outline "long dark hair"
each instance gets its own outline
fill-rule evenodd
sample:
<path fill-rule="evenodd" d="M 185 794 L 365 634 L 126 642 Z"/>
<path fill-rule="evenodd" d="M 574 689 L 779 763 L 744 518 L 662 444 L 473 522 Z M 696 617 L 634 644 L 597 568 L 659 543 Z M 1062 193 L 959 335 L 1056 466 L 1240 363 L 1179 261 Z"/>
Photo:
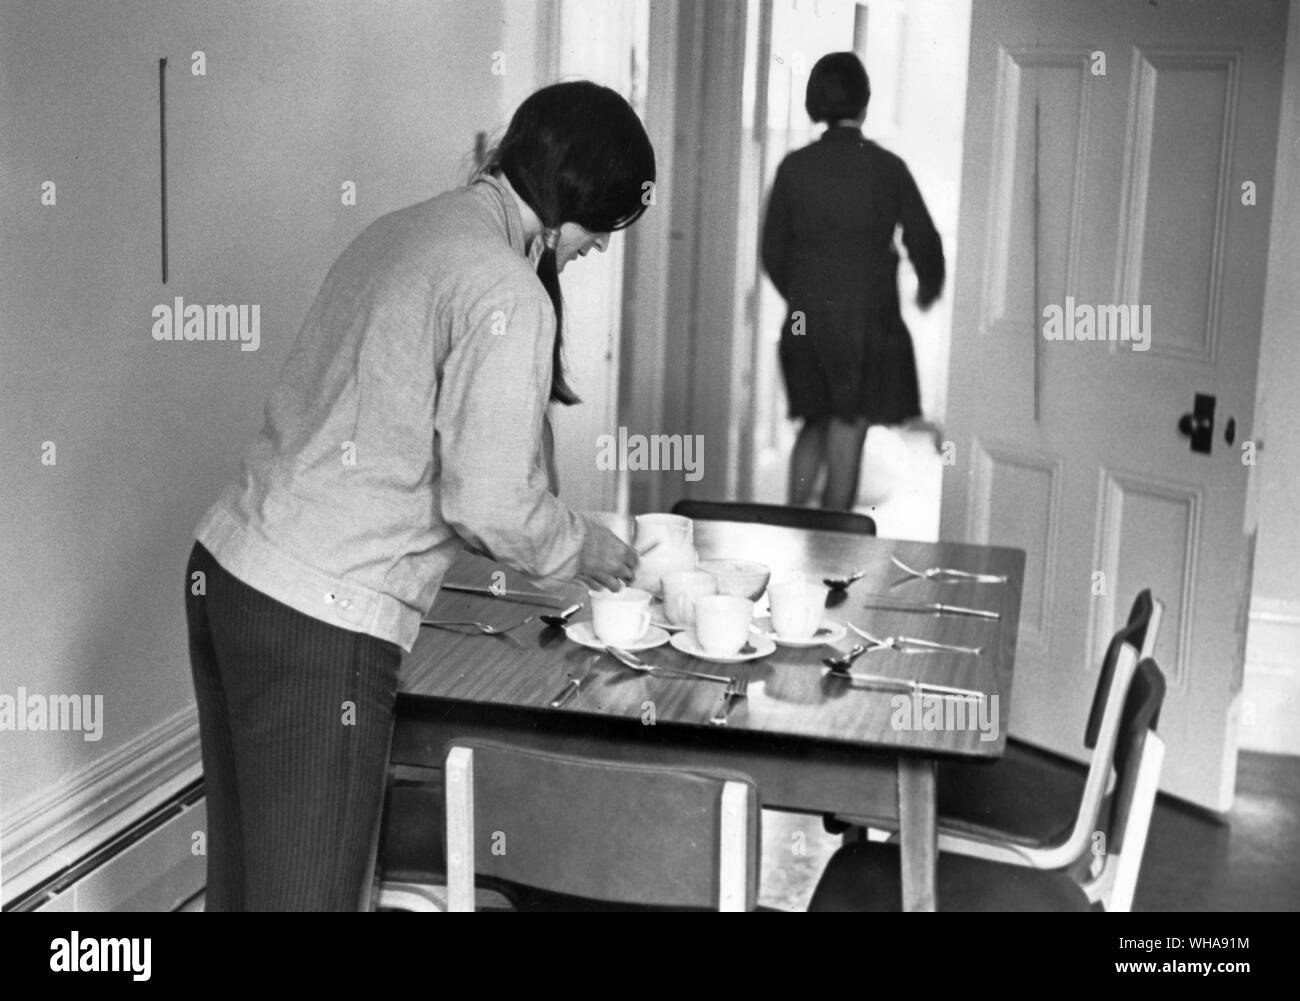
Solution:
<path fill-rule="evenodd" d="M 641 122 L 627 101 L 614 90 L 585 81 L 559 83 L 540 89 L 520 104 L 500 142 L 488 153 L 479 173 L 503 174 L 526 204 L 535 212 L 546 230 L 555 230 L 568 221 L 597 234 L 626 228 L 638 219 L 649 205 L 656 174 L 654 151 Z M 554 306 L 556 318 L 551 399 L 570 406 L 581 401 L 567 383 L 562 354 L 563 306 L 555 247 L 548 241 L 538 264 L 538 275 Z"/>

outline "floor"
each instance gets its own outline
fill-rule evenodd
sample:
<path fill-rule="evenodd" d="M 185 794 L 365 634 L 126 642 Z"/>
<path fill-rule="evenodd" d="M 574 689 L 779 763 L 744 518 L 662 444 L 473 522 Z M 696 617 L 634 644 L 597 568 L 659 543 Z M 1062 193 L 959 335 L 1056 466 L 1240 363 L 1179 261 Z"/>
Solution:
<path fill-rule="evenodd" d="M 1246 753 L 1239 757 L 1237 794 L 1232 811 L 1223 818 L 1161 798 L 1151 828 L 1135 901 L 1135 911 L 1297 911 L 1300 905 L 1300 757 Z"/>
<path fill-rule="evenodd" d="M 870 429 L 865 445 L 858 500 L 855 510 L 873 517 L 877 524 L 877 532 L 881 537 L 934 541 L 938 539 L 943 466 L 940 452 L 936 447 L 937 431 L 925 425 L 910 429 L 897 429 L 875 426 Z M 773 449 L 757 456 L 755 466 L 754 502 L 786 504 L 789 446 L 782 449 Z M 793 441 L 793 430 L 787 437 Z"/>

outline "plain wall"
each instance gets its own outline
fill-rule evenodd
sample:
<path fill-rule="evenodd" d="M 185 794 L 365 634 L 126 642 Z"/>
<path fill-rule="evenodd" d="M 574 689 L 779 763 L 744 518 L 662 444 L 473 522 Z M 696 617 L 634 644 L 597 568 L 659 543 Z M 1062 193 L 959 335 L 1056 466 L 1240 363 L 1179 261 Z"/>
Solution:
<path fill-rule="evenodd" d="M 74 779 L 100 757 L 193 706 L 183 615 L 183 572 L 196 522 L 234 473 L 240 452 L 260 426 L 263 403 L 329 265 L 364 226 L 389 210 L 422 200 L 464 180 L 477 130 L 498 130 L 534 83 L 537 5 L 519 0 L 248 3 L 225 0 L 6 3 L 0 7 L 0 494 L 4 611 L 0 615 L 0 693 L 103 694 L 106 720 L 102 741 L 86 743 L 80 733 L 0 732 L 0 824 L 37 796 Z M 158 343 L 151 338 L 152 308 L 179 295 L 188 303 L 261 305 L 261 349 L 245 353 L 232 343 Z M 160 282 L 158 59 L 166 55 L 170 282 Z M 357 207 L 341 205 L 340 184 L 357 182 Z M 41 183 L 57 183 L 57 205 L 40 205 Z M 206 77 L 191 76 L 192 51 L 206 54 Z M 41 465 L 42 442 L 55 442 L 57 465 Z M 492 55 L 506 50 L 506 75 L 492 74 Z"/>

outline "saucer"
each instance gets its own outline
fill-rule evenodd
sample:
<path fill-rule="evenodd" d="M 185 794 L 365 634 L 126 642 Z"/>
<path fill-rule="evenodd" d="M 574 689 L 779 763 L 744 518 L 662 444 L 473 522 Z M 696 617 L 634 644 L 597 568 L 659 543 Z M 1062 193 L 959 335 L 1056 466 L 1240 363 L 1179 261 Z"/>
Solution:
<path fill-rule="evenodd" d="M 658 598 L 653 598 L 650 604 L 650 609 L 652 626 L 669 633 L 676 633 L 690 627 L 676 625 L 668 621 L 662 600 Z"/>
<path fill-rule="evenodd" d="M 808 648 L 835 643 L 847 636 L 847 629 L 843 624 L 835 622 L 824 623 L 811 638 L 804 640 L 785 639 L 772 632 L 769 615 L 755 618 L 754 625 L 756 629 L 779 645 L 792 648 Z"/>
<path fill-rule="evenodd" d="M 762 658 L 768 656 L 776 650 L 776 644 L 768 638 L 751 634 L 750 643 L 756 648 L 753 653 L 736 655 L 731 657 L 716 657 L 709 654 L 700 646 L 693 630 L 685 630 L 671 636 L 670 643 L 676 649 L 696 658 L 714 663 L 729 664 L 745 662 Z"/>
<path fill-rule="evenodd" d="M 592 623 L 588 621 L 571 624 L 565 627 L 566 636 L 574 642 L 591 649 L 604 651 L 606 645 L 596 637 Z M 669 634 L 664 630 L 653 625 L 636 643 L 618 647 L 618 649 L 630 652 L 639 652 L 660 646 L 669 641 Z"/>

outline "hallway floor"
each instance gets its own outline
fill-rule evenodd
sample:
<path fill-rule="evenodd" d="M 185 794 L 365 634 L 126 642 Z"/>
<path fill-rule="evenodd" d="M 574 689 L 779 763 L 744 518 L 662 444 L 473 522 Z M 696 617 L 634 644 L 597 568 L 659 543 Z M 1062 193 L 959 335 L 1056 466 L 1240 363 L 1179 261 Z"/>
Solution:
<path fill-rule="evenodd" d="M 870 515 L 877 522 L 877 534 L 883 537 L 933 541 L 938 539 L 943 465 L 935 445 L 935 436 L 927 430 L 871 427 L 866 442 L 856 511 Z M 754 501 L 779 504 L 786 503 L 789 447 L 782 453 L 771 451 L 759 457 L 755 470 Z"/>

